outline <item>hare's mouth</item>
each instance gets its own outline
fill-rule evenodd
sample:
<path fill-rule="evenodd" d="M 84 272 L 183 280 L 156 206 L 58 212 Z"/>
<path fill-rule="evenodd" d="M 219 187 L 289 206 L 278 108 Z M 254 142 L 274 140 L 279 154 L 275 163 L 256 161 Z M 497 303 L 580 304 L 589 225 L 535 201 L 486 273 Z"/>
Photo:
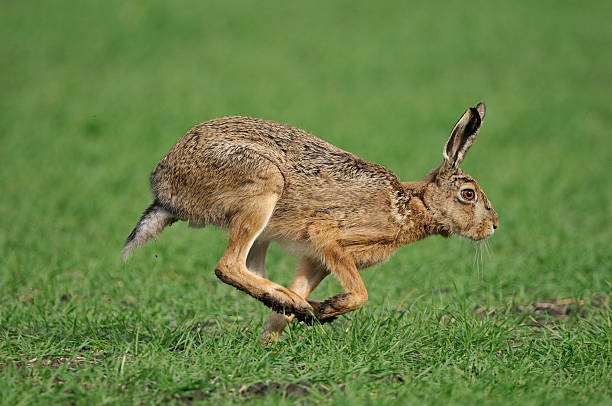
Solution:
<path fill-rule="evenodd" d="M 482 233 L 478 233 L 475 237 L 470 237 L 471 239 L 475 241 L 479 241 L 487 239 L 493 236 L 495 230 L 493 226 L 492 225 L 488 227 L 486 231 Z"/>
<path fill-rule="evenodd" d="M 460 233 L 461 237 L 472 240 L 473 241 L 481 241 L 487 239 L 493 235 L 494 231 L 493 227 L 489 227 L 487 228 L 483 227 L 476 230 L 471 230 L 467 232 L 463 233 Z"/>
<path fill-rule="evenodd" d="M 470 229 L 467 233 L 462 235 L 463 236 L 470 239 L 474 241 L 479 241 L 487 239 L 493 235 L 495 231 L 495 225 L 491 222 L 490 222 L 485 219 L 481 222 L 475 227 Z"/>

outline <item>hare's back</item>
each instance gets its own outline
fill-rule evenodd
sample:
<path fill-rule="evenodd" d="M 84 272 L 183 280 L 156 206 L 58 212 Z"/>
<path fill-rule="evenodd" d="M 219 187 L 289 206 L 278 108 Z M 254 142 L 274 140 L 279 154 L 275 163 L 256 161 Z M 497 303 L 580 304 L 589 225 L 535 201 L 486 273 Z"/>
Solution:
<path fill-rule="evenodd" d="M 232 170 L 238 173 L 250 173 L 258 168 L 254 167 L 259 160 L 274 164 L 282 174 L 285 181 L 286 192 L 309 192 L 318 193 L 316 189 L 325 188 L 328 193 L 354 194 L 368 190 L 375 194 L 379 188 L 401 188 L 395 175 L 380 165 L 368 162 L 321 139 L 303 130 L 289 125 L 267 120 L 237 116 L 231 116 L 211 120 L 197 125 L 188 131 L 176 144 L 164 159 L 166 164 L 172 167 L 188 167 L 189 172 L 198 172 L 198 168 L 203 167 L 211 168 L 213 177 L 216 168 L 225 171 Z"/>
<path fill-rule="evenodd" d="M 254 152 L 277 166 L 284 177 L 284 189 L 270 224 L 275 228 L 291 225 L 292 231 L 303 230 L 306 225 L 314 220 L 329 221 L 339 226 L 351 225 L 384 228 L 389 224 L 388 209 L 395 198 L 404 192 L 396 176 L 381 165 L 366 161 L 323 140 L 301 129 L 276 122 L 244 117 L 227 117 L 200 124 L 201 132 L 210 132 L 210 142 L 222 149 L 244 148 Z"/>
<path fill-rule="evenodd" d="M 217 189 L 231 188 L 233 183 L 241 182 L 241 176 L 252 180 L 257 178 L 257 171 L 268 172 L 271 165 L 277 168 L 284 181 L 282 194 L 275 213 L 285 218 L 318 215 L 337 217 L 372 211 L 372 205 L 397 193 L 401 187 L 396 177 L 384 167 L 364 160 L 298 128 L 276 122 L 253 118 L 235 116 L 215 119 L 195 126 L 184 135 L 158 165 L 152 176 L 152 188 L 170 197 L 184 195 L 184 185 L 188 185 L 201 196 L 207 192 L 214 194 Z"/>
<path fill-rule="evenodd" d="M 353 182 L 361 185 L 365 182 L 372 181 L 380 183 L 396 182 L 397 178 L 384 167 L 364 160 L 325 141 L 301 129 L 277 122 L 254 118 L 234 116 L 211 120 L 200 124 L 191 129 L 181 140 L 184 145 L 181 149 L 189 149 L 193 147 L 202 160 L 215 159 L 218 152 L 231 156 L 244 151 L 257 154 L 275 164 L 286 178 L 322 178 L 343 183 L 342 188 Z"/>

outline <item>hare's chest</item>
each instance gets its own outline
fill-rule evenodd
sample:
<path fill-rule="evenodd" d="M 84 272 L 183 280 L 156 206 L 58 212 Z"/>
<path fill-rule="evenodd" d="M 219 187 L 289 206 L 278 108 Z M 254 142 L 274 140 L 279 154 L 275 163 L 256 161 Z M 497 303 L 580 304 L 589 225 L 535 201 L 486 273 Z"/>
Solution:
<path fill-rule="evenodd" d="M 398 249 L 398 245 L 393 241 L 386 241 L 378 241 L 371 244 L 356 245 L 347 249 L 347 250 L 352 257 L 358 269 L 365 269 L 384 262 L 388 260 Z"/>

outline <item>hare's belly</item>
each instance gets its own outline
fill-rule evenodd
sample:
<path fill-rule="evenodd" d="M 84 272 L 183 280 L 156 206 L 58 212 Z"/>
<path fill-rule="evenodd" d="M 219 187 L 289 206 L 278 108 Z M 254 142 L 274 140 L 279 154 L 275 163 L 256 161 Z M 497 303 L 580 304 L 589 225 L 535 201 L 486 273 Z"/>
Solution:
<path fill-rule="evenodd" d="M 264 241 L 275 242 L 282 248 L 289 253 L 300 257 L 304 256 L 309 257 L 315 257 L 316 255 L 309 241 L 305 240 L 292 239 L 286 236 L 281 236 L 266 229 L 262 233 L 258 239 Z"/>
<path fill-rule="evenodd" d="M 273 240 L 277 243 L 286 251 L 294 255 L 299 256 L 314 257 L 315 254 L 309 242 L 305 241 L 294 240 L 283 238 L 280 238 Z"/>

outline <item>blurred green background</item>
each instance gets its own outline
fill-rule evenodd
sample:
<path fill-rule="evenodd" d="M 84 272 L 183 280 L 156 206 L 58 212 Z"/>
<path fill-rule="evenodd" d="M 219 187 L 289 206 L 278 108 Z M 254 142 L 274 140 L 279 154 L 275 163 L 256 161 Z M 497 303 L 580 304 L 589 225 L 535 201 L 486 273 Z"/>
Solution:
<path fill-rule="evenodd" d="M 400 250 L 389 262 L 362 274 L 370 293 L 369 307 L 437 300 L 447 304 L 461 300 L 473 307 L 563 298 L 589 298 L 610 293 L 612 276 L 612 183 L 610 154 L 612 150 L 612 7 L 610 2 L 497 2 L 313 1 L 309 2 L 187 1 L 57 1 L 2 1 L 0 17 L 0 219 L 0 303 L 6 328 L 14 330 L 54 325 L 54 314 L 63 310 L 62 296 L 80 300 L 76 312 L 108 313 L 110 319 L 127 311 L 121 301 L 132 303 L 138 316 L 162 327 L 186 312 L 200 318 L 242 315 L 259 329 L 268 313 L 261 305 L 217 281 L 212 270 L 226 243 L 224 233 L 216 229 L 192 230 L 180 223 L 165 231 L 156 242 L 142 248 L 126 266 L 118 260 L 123 241 L 151 200 L 147 177 L 157 162 L 191 125 L 222 115 L 254 116 L 295 125 L 366 159 L 383 164 L 404 180 L 416 180 L 441 161 L 441 149 L 453 124 L 466 108 L 484 100 L 489 108 L 479 136 L 462 167 L 479 180 L 500 215 L 500 227 L 490 241 L 491 253 L 478 262 L 470 241 L 435 237 Z M 267 261 L 273 279 L 287 284 L 297 261 L 274 247 Z M 313 296 L 320 299 L 337 292 L 340 286 L 330 277 Z M 20 352 L 14 345 L 3 356 Z"/>

